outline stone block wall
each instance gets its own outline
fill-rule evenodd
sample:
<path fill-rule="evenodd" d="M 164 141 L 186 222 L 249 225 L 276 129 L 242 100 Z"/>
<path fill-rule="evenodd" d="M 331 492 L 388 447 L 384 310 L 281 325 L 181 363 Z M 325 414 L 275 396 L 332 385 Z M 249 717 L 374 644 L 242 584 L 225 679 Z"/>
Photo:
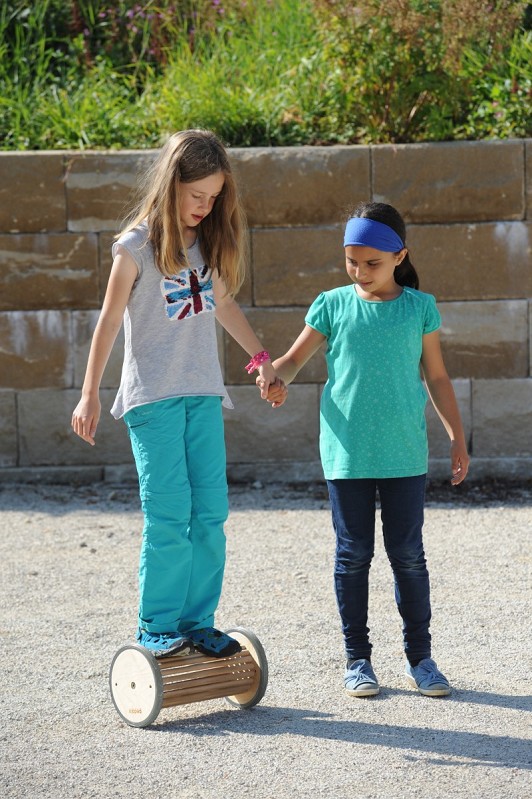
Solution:
<path fill-rule="evenodd" d="M 436 295 L 441 312 L 444 356 L 455 386 L 473 458 L 472 477 L 532 478 L 532 411 L 531 342 L 532 140 L 424 144 L 395 146 L 232 149 L 231 156 L 247 212 L 251 247 L 250 272 L 238 299 L 262 341 L 274 355 L 283 353 L 301 330 L 306 309 L 319 292 L 348 283 L 343 261 L 342 230 L 347 213 L 361 200 L 371 199 L 395 204 L 408 221 L 408 244 L 425 290 Z M 0 153 L 0 480 L 90 481 L 135 479 L 125 427 L 108 414 L 120 376 L 122 339 L 117 341 L 103 379 L 101 395 L 103 410 L 95 448 L 89 447 L 70 431 L 70 417 L 79 397 L 90 342 L 111 266 L 110 247 L 141 173 L 155 156 L 151 151 Z M 322 478 L 318 455 L 319 399 L 326 375 L 323 351 L 305 366 L 290 389 L 289 401 L 278 411 L 260 400 L 252 378 L 243 369 L 247 355 L 220 329 L 220 355 L 235 410 L 225 413 L 229 477 L 234 480 L 309 480 Z M 436 478 L 448 476 L 448 442 L 434 410 L 427 408 L 431 455 L 430 472 Z"/>

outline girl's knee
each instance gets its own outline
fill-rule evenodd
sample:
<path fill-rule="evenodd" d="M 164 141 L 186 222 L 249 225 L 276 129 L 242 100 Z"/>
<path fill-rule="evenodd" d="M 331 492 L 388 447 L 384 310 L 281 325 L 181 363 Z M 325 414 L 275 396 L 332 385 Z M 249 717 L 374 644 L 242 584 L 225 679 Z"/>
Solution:
<path fill-rule="evenodd" d="M 369 572 L 373 556 L 373 552 L 370 556 L 361 557 L 351 556 L 337 556 L 335 562 L 335 574 L 340 575 L 359 575 Z"/>

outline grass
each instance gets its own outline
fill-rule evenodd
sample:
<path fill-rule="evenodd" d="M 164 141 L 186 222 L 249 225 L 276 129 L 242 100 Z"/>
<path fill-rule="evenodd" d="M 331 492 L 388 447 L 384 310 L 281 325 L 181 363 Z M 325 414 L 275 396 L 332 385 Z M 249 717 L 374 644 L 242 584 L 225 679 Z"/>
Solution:
<path fill-rule="evenodd" d="M 353 21 L 353 5 L 336 0 L 197 0 L 159 0 L 104 2 L 100 0 L 41 0 L 40 4 L 9 0 L 0 6 L 0 150 L 158 147 L 168 133 L 187 127 L 208 127 L 230 145 L 243 146 L 397 142 L 467 138 L 522 137 L 531 136 L 532 38 L 525 26 L 509 27 L 504 41 L 485 35 L 481 44 L 465 40 L 458 66 L 442 66 L 437 37 L 432 36 L 430 55 L 419 44 L 419 27 L 394 29 L 385 14 L 375 15 L 376 0 L 358 0 L 370 16 L 364 27 Z M 436 16 L 449 0 L 411 0 L 407 5 L 419 15 L 419 7 L 424 7 L 427 30 L 438 30 Z M 451 0 L 466 13 L 469 0 Z M 398 0 L 389 0 L 389 10 Z"/>

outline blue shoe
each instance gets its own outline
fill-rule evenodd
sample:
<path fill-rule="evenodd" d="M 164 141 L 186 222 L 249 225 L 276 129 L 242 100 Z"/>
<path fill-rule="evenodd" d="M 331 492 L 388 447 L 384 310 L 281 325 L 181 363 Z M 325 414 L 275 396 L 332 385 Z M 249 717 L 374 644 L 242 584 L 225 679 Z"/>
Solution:
<path fill-rule="evenodd" d="M 426 696 L 445 696 L 450 694 L 451 690 L 448 680 L 438 669 L 435 661 L 430 658 L 425 658 L 416 666 L 411 666 L 407 661 L 406 670 L 406 676 L 408 681 L 411 686 L 416 688 L 422 694 Z"/>
<path fill-rule="evenodd" d="M 344 684 L 346 691 L 350 696 L 359 697 L 363 697 L 377 695 L 380 690 L 376 676 L 369 660 L 365 659 L 357 659 L 347 666 L 344 676 Z"/>
<path fill-rule="evenodd" d="M 136 636 L 136 642 L 148 650 L 156 657 L 161 657 L 173 655 L 189 655 L 193 650 L 193 644 L 189 637 L 183 636 L 179 632 L 163 633 L 151 632 L 139 627 Z"/>
<path fill-rule="evenodd" d="M 204 628 L 186 632 L 188 637 L 192 641 L 195 648 L 204 654 L 213 657 L 228 657 L 241 651 L 241 645 L 237 640 L 218 630 L 212 627 Z"/>

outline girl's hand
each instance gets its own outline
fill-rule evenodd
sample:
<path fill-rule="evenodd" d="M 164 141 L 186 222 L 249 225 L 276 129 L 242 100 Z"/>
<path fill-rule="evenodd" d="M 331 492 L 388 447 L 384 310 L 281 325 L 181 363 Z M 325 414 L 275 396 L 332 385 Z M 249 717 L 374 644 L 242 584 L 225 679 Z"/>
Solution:
<path fill-rule="evenodd" d="M 278 377 L 276 377 L 275 381 L 269 386 L 266 400 L 272 404 L 272 408 L 279 407 L 284 404 L 288 394 L 287 388 L 283 381 Z M 255 380 L 262 393 L 262 379 L 260 376 Z"/>
<path fill-rule="evenodd" d="M 271 361 L 266 361 L 258 367 L 258 371 L 259 375 L 256 382 L 261 391 L 261 399 L 268 399 L 268 394 L 269 386 L 275 383 L 276 379 L 276 374 L 273 368 Z"/>
<path fill-rule="evenodd" d="M 75 409 L 72 416 L 71 426 L 76 434 L 92 446 L 96 445 L 94 439 L 101 413 L 101 405 L 98 397 L 87 399 L 82 398 Z"/>
<path fill-rule="evenodd" d="M 451 466 L 453 476 L 451 480 L 451 485 L 459 485 L 465 478 L 468 471 L 470 460 L 466 447 L 463 445 L 459 445 L 455 440 L 451 444 Z"/>

